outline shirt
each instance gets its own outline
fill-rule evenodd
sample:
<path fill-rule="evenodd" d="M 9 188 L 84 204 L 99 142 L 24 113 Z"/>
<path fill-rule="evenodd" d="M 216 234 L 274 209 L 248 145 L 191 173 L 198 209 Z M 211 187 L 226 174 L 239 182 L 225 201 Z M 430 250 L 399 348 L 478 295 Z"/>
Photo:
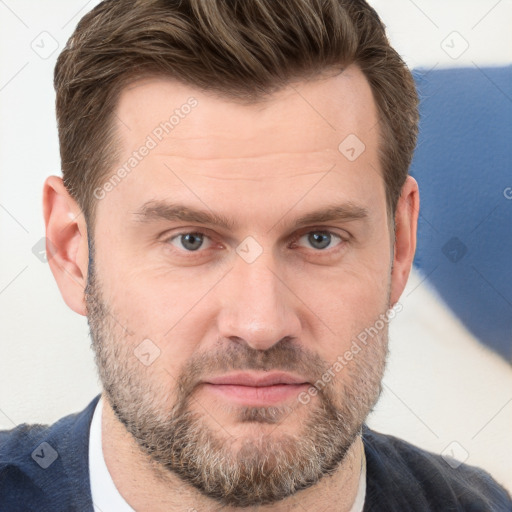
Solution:
<path fill-rule="evenodd" d="M 103 399 L 100 398 L 93 414 L 89 436 L 89 469 L 92 501 L 95 512 L 135 512 L 133 508 L 126 502 L 117 489 L 109 472 L 103 455 L 102 444 L 102 434 L 101 430 Z"/>

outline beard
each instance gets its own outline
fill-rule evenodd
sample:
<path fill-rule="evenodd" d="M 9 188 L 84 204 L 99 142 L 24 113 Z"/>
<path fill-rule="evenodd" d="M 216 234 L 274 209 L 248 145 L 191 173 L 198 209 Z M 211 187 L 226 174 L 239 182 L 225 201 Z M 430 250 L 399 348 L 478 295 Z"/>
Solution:
<path fill-rule="evenodd" d="M 377 336 L 343 368 L 336 378 L 317 389 L 316 399 L 305 405 L 297 401 L 292 405 L 257 407 L 227 406 L 229 412 L 238 422 L 250 427 L 247 435 L 231 435 L 195 396 L 204 377 L 236 370 L 278 370 L 295 372 L 312 383 L 321 378 L 331 366 L 316 354 L 283 339 L 267 350 L 255 350 L 242 343 L 227 341 L 217 349 L 192 356 L 180 369 L 179 375 L 173 376 L 164 368 L 146 367 L 134 356 L 134 349 L 141 339 L 134 343 L 130 334 L 120 328 L 94 274 L 93 261 L 90 255 L 87 287 L 85 291 L 88 321 L 99 375 L 105 395 L 116 416 L 149 459 L 157 477 L 164 480 L 172 473 L 207 497 L 224 506 L 245 507 L 275 503 L 315 484 L 322 478 L 336 472 L 361 430 L 362 425 L 379 397 L 387 350 L 387 329 Z M 280 427 L 285 420 L 297 413 L 296 424 L 302 426 L 296 434 L 287 433 Z"/>

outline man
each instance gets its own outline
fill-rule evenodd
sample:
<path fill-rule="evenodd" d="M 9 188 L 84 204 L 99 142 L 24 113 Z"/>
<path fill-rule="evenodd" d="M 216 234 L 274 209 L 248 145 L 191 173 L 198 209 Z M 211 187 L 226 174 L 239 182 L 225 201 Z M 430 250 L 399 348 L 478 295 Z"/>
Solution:
<path fill-rule="evenodd" d="M 49 176 L 44 186 L 44 209 L 50 265 L 67 306 L 88 319 L 103 391 L 83 412 L 62 419 L 52 426 L 22 425 L 0 435 L 0 510 L 125 511 L 303 510 L 334 511 L 512 510 L 511 498 L 485 471 L 463 465 L 454 470 L 440 458 L 397 439 L 370 431 L 363 422 L 378 399 L 387 350 L 387 327 L 408 277 L 415 250 L 419 196 L 416 182 L 407 174 L 417 134 L 417 98 L 411 74 L 388 42 L 376 13 L 362 1 L 272 0 L 106 0 L 83 18 L 58 60 L 55 73 L 63 178 Z"/>

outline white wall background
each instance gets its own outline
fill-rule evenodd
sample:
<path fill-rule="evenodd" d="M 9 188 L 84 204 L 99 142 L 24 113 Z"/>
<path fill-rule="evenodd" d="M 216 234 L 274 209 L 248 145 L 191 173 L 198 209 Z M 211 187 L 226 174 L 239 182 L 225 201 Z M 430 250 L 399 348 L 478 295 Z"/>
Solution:
<path fill-rule="evenodd" d="M 60 174 L 52 76 L 56 58 L 81 16 L 96 4 L 97 0 L 0 0 L 0 273 L 0 428 L 10 428 L 21 422 L 51 422 L 68 413 L 81 410 L 100 389 L 95 370 L 86 321 L 68 309 L 61 297 L 48 266 L 33 255 L 32 248 L 44 235 L 41 201 L 43 180 L 50 174 Z M 402 299 L 404 309 L 395 320 L 391 330 L 391 352 L 382 398 L 369 424 L 379 430 L 397 435 L 438 453 L 453 451 L 455 456 L 486 469 L 512 490 L 512 370 L 505 362 L 479 345 L 437 300 L 421 277 L 414 274 Z M 512 0 L 372 0 L 373 4 L 386 24 L 392 42 L 411 67 L 438 67 L 503 65 L 512 63 Z"/>

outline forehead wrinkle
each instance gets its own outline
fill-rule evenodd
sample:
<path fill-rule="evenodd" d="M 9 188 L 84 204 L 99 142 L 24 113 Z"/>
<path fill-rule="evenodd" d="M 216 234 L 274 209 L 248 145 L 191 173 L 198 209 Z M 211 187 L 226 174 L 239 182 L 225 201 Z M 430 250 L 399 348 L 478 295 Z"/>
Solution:
<path fill-rule="evenodd" d="M 239 161 L 251 162 L 253 161 L 258 162 L 285 157 L 292 161 L 295 159 L 302 163 L 305 159 L 310 160 L 314 159 L 319 160 L 323 160 L 327 159 L 331 162 L 341 156 L 334 141 L 332 145 L 321 148 L 316 147 L 309 150 L 305 149 L 285 151 L 266 148 L 262 144 L 255 150 L 256 143 L 248 148 L 244 148 L 244 154 L 221 154 L 219 150 L 219 146 L 214 143 L 214 138 L 208 140 L 209 144 L 217 150 L 217 152 L 205 150 L 205 144 L 201 148 L 200 153 L 197 147 L 192 147 L 188 154 L 183 145 L 178 143 L 176 139 L 167 142 L 177 142 L 176 147 L 164 148 L 154 150 L 152 156 L 156 158 L 166 158 L 178 161 L 184 160 L 204 162 L 211 161 L 213 165 L 218 161 L 234 162 Z M 232 147 L 223 149 L 232 151 Z"/>
<path fill-rule="evenodd" d="M 328 171 L 324 170 L 318 170 L 320 171 L 301 172 L 303 173 L 294 172 L 289 175 L 264 175 L 262 174 L 256 177 L 243 176 L 221 175 L 213 175 L 201 173 L 200 176 L 206 178 L 214 180 L 225 181 L 250 181 L 259 182 L 264 179 L 276 179 L 283 178 L 290 179 L 296 177 L 306 176 L 320 174 L 324 174 Z M 241 175 L 244 171 L 236 171 Z M 196 174 L 195 172 L 190 174 Z"/>
<path fill-rule="evenodd" d="M 241 180 L 253 181 L 287 179 L 324 174 L 337 165 L 331 157 L 323 162 L 307 162 L 316 159 L 308 153 L 297 155 L 296 161 L 280 162 L 274 162 L 270 165 L 258 160 L 264 157 L 220 157 L 216 158 L 190 157 L 171 155 L 154 155 L 159 158 L 168 160 L 161 164 L 166 171 L 174 171 L 182 175 L 188 175 L 196 177 L 222 181 Z M 292 152 L 290 155 L 296 156 Z"/>

